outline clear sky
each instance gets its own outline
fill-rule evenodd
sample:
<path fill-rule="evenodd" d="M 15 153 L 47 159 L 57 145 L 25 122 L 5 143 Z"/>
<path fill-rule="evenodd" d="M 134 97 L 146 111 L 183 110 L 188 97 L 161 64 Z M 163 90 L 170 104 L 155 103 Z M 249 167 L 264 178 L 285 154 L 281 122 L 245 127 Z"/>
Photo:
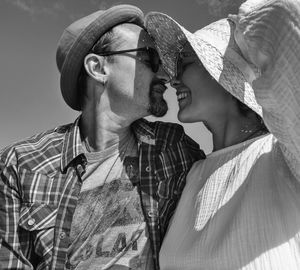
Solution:
<path fill-rule="evenodd" d="M 73 122 L 79 113 L 72 110 L 65 104 L 61 96 L 59 86 L 59 74 L 56 67 L 55 56 L 57 43 L 65 27 L 75 20 L 99 9 L 106 8 L 116 4 L 133 4 L 142 9 L 144 13 L 151 11 L 158 11 L 166 13 L 175 19 L 189 30 L 194 31 L 219 18 L 224 17 L 229 13 L 235 13 L 241 0 L 129 0 L 123 1 L 111 0 L 107 1 L 93 0 L 0 0 L 0 33 L 1 37 L 0 46 L 0 88 L 1 92 L 0 103 L 0 148 L 37 133 L 65 123 Z M 183 124 L 188 134 L 200 144 L 207 153 L 211 151 L 211 138 L 209 132 L 200 124 Z M 174 90 L 170 86 L 165 96 L 170 108 L 168 114 L 159 120 L 177 122 L 177 113 L 178 107 Z"/>

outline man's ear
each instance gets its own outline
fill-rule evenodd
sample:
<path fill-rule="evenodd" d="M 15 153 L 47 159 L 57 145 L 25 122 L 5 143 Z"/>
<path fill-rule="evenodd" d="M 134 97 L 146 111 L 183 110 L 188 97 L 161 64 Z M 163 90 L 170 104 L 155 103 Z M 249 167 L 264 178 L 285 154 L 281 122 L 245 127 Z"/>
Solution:
<path fill-rule="evenodd" d="M 97 55 L 92 53 L 91 53 L 87 55 L 86 54 L 84 61 L 84 66 L 86 71 L 89 75 L 91 77 L 98 81 L 102 84 L 104 85 L 106 83 L 107 77 L 107 70 L 105 58 L 102 56 Z"/>

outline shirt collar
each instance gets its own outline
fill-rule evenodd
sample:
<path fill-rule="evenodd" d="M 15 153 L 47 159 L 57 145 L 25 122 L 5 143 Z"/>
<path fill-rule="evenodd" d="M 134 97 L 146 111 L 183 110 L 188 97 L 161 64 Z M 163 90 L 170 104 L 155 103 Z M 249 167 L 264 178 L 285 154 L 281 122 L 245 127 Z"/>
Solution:
<path fill-rule="evenodd" d="M 155 124 L 144 119 L 140 119 L 136 121 L 131 125 L 131 126 L 134 133 L 139 143 L 146 143 L 151 145 L 155 145 L 156 141 L 155 132 Z"/>
<path fill-rule="evenodd" d="M 84 151 L 81 140 L 79 125 L 80 115 L 75 121 L 69 128 L 65 134 L 62 151 L 61 166 L 61 171 L 65 171 L 66 167 L 77 157 L 85 153 L 84 152 Z"/>
<path fill-rule="evenodd" d="M 80 115 L 75 121 L 69 128 L 65 135 L 62 152 L 61 165 L 61 170 L 64 171 L 69 165 L 73 160 L 79 156 L 84 155 L 84 149 L 82 145 L 79 125 Z M 139 143 L 145 143 L 151 145 L 156 145 L 155 127 L 156 129 L 155 122 L 150 122 L 145 119 L 139 119 L 132 124 L 131 127 Z"/>

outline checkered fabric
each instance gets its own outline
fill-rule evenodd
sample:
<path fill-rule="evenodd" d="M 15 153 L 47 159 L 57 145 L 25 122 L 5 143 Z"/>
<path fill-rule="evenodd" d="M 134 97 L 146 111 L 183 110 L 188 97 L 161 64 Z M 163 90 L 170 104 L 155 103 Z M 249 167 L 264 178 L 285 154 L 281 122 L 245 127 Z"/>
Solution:
<path fill-rule="evenodd" d="M 82 183 L 82 176 L 85 171 L 86 160 L 81 142 L 79 128 L 77 119 L 74 124 L 65 125 L 37 135 L 2 150 L 0 162 L 0 269 L 67 269 L 66 260 L 67 250 L 70 244 L 69 237 L 72 220 Z M 156 269 L 159 269 L 158 262 L 158 254 L 163 236 L 168 224 L 169 219 L 173 213 L 181 192 L 185 184 L 185 177 L 193 162 L 204 156 L 198 145 L 184 134 L 183 128 L 178 125 L 159 122 L 151 123 L 145 120 L 140 120 L 131 125 L 135 134 L 139 145 L 140 177 L 139 189 L 143 208 L 153 251 Z"/>

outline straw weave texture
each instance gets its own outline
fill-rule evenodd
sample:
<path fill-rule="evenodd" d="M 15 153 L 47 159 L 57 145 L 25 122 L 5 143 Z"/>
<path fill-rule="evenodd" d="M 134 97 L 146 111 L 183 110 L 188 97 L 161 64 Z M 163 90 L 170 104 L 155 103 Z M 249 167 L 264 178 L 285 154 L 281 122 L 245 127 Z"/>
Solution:
<path fill-rule="evenodd" d="M 177 58 L 184 45 L 189 42 L 201 62 L 215 80 L 219 82 L 227 91 L 260 115 L 261 115 L 261 108 L 256 102 L 250 79 L 254 76 L 258 76 L 258 70 L 249 65 L 241 55 L 239 49 L 234 40 L 233 31 L 234 24 L 227 19 L 223 19 L 213 23 L 199 30 L 193 34 L 180 25 L 167 15 L 153 12 L 147 15 L 146 20 L 146 26 L 150 34 L 154 39 L 158 50 L 161 56 L 164 68 L 172 77 L 176 76 L 177 70 Z M 248 66 L 247 70 L 242 70 L 236 66 L 236 62 L 243 62 L 243 66 Z M 251 74 L 247 74 L 249 70 L 251 70 Z"/>
<path fill-rule="evenodd" d="M 263 118 L 270 131 L 275 135 L 280 142 L 282 151 L 289 166 L 296 177 L 300 180 L 300 0 L 272 0 L 266 1 L 250 0 L 241 6 L 236 21 L 237 26 L 236 37 L 244 55 L 263 71 L 260 78 L 253 83 L 256 98 L 258 102 L 263 108 Z"/>

